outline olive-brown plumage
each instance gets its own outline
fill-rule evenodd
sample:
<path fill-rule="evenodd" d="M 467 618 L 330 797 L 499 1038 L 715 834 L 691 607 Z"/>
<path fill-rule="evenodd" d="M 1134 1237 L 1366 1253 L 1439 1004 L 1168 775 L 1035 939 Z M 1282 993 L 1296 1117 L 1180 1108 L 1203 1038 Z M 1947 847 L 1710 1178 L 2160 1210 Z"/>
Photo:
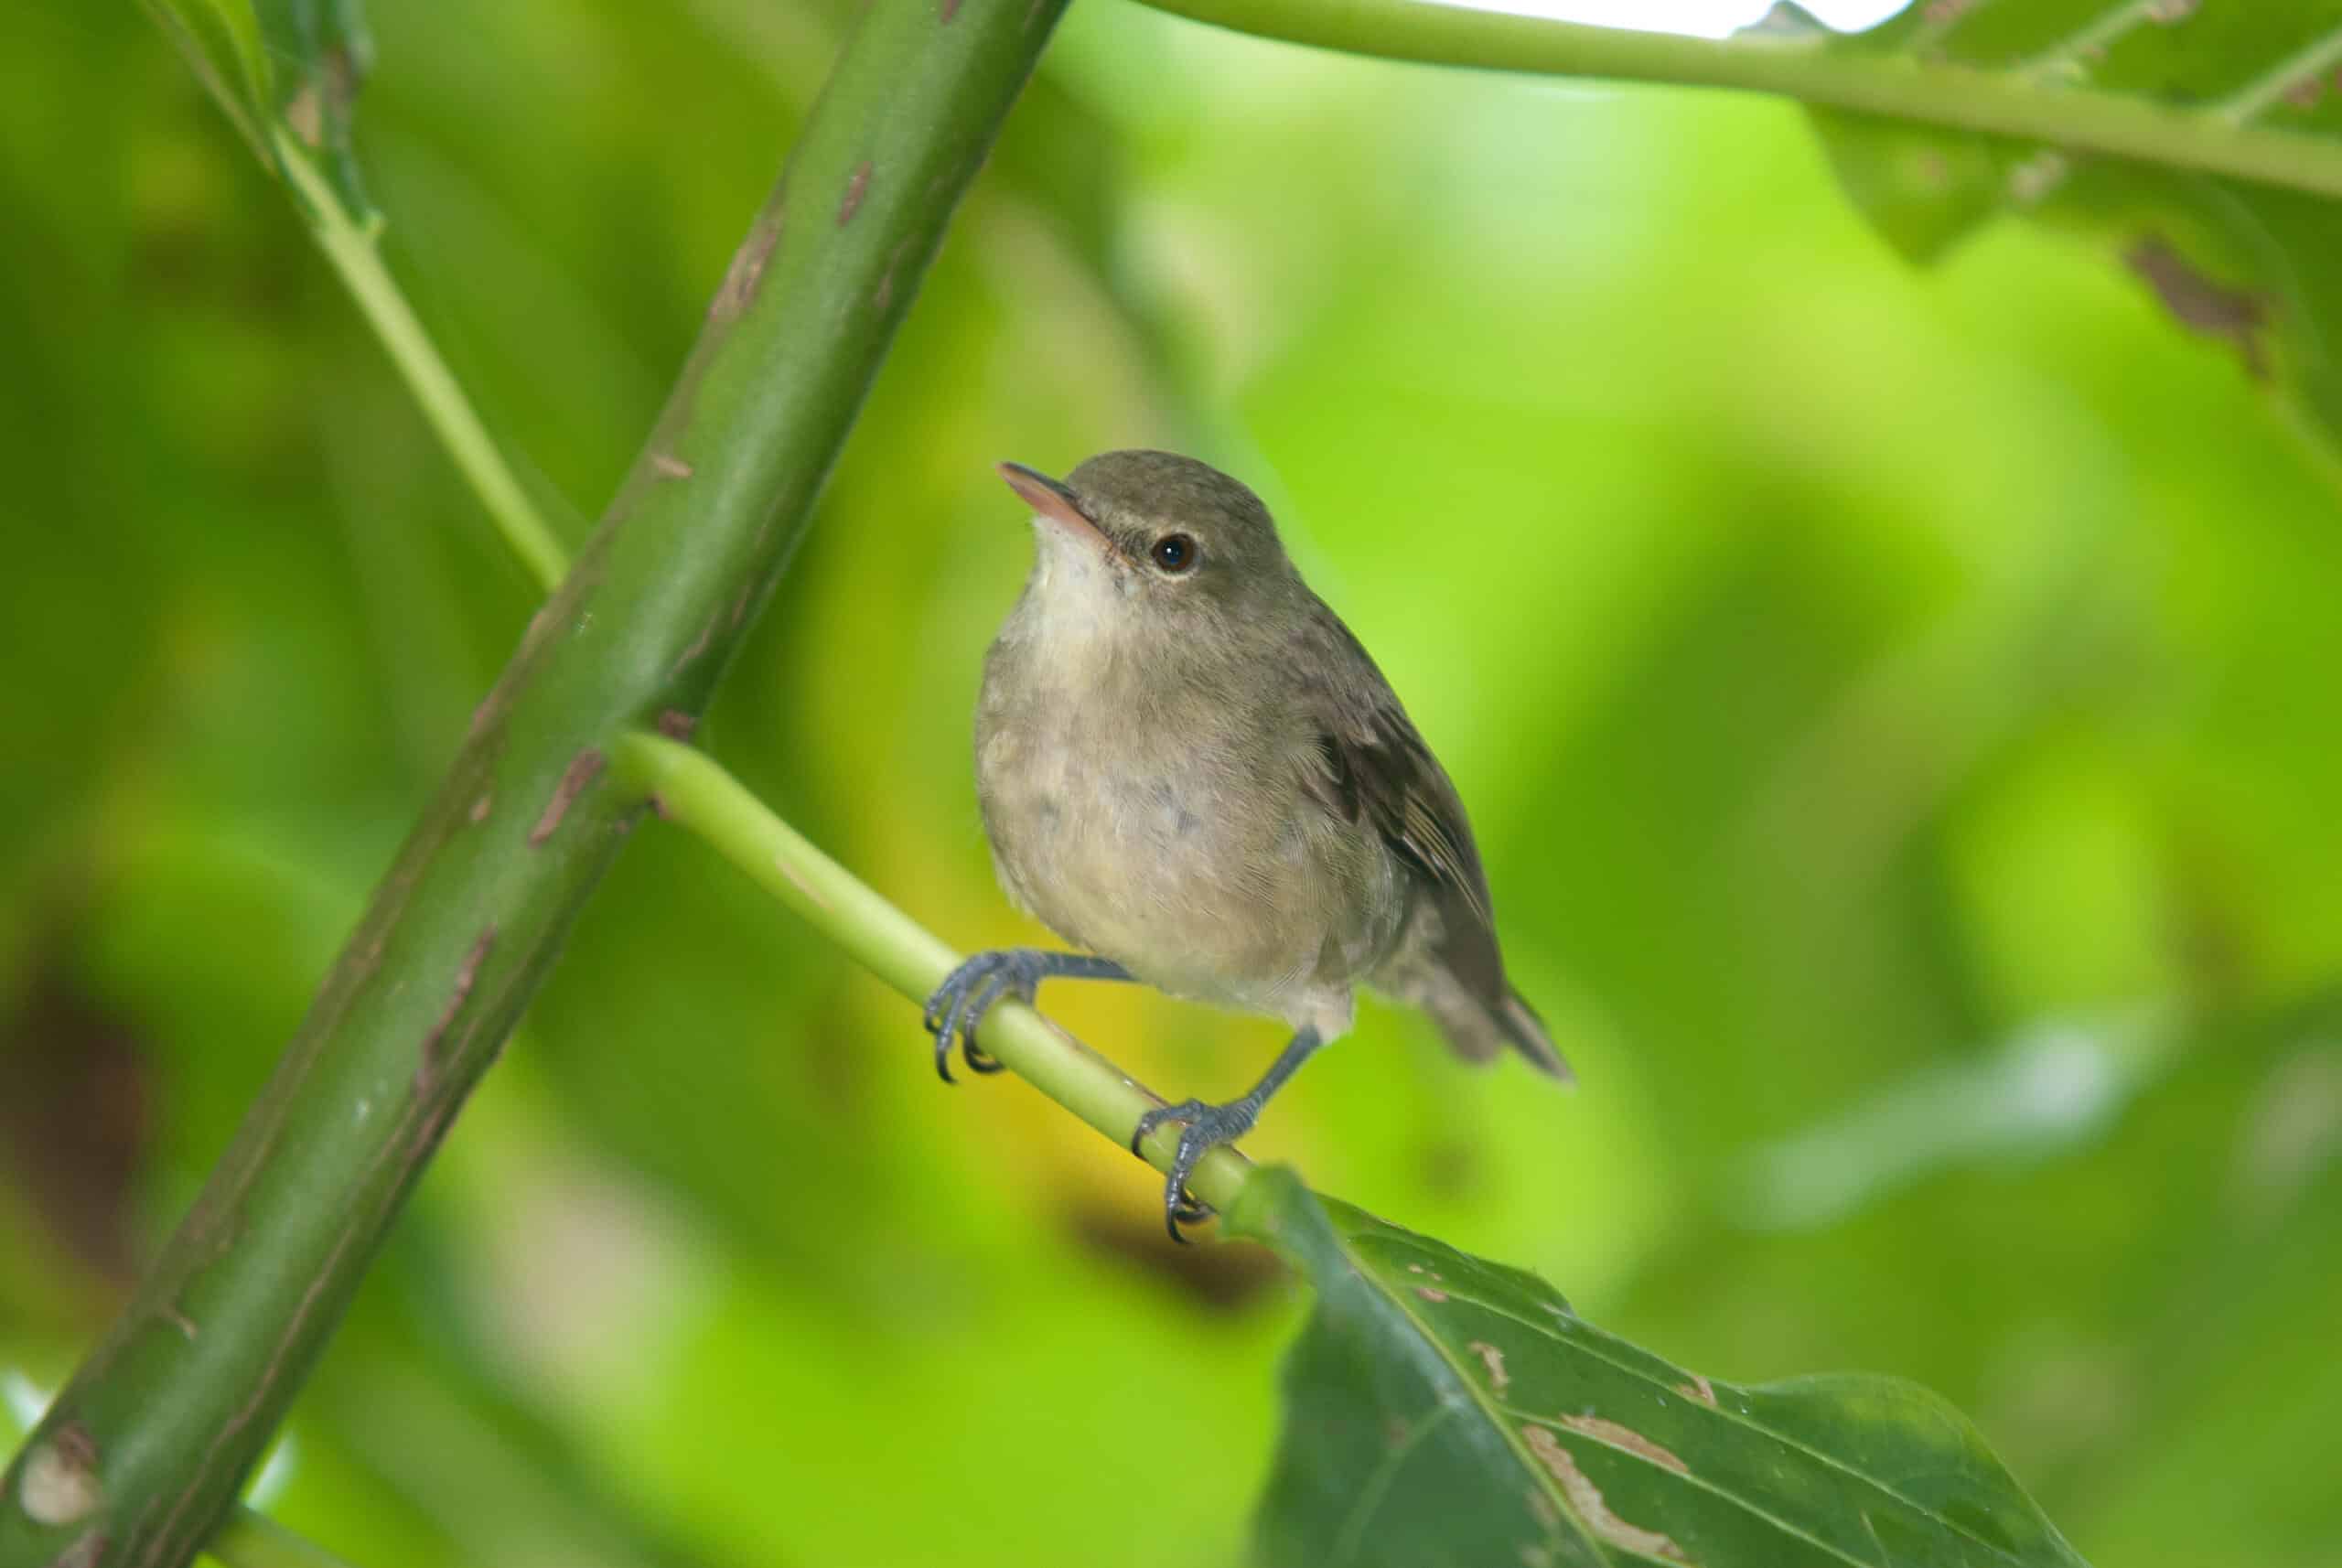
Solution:
<path fill-rule="evenodd" d="M 1482 1060 L 1509 1044 L 1548 1073 L 1567 1072 L 1540 1022 L 1506 981 L 1484 875 L 1458 795 L 1368 653 L 1290 564 L 1266 509 L 1246 487 L 1200 462 L 1168 453 L 1128 450 L 1091 457 L 1060 483 L 1005 464 L 1002 472 L 1035 510 L 1037 553 L 1024 592 L 988 653 L 975 727 L 978 796 L 1001 883 L 1015 900 L 1092 960 L 1019 950 L 970 960 L 929 1004 L 941 1054 L 999 994 L 1024 994 L 1050 974 L 1138 979 L 1173 994 L 1285 1018 L 1297 1036 L 1254 1093 L 1223 1107 L 1191 1101 L 1150 1115 L 1184 1123 L 1180 1162 L 1166 1195 L 1176 1222 L 1181 1179 L 1206 1148 L 1239 1134 L 1303 1057 L 1348 1029 L 1359 984 L 1423 1008 L 1462 1055 Z"/>

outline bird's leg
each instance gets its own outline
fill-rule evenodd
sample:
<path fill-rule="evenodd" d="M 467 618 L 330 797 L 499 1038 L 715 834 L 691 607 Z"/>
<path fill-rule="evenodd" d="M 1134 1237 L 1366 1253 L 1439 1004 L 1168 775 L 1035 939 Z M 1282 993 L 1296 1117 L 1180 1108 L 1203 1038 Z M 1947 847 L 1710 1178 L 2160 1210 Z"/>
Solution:
<path fill-rule="evenodd" d="M 1166 1122 L 1179 1122 L 1183 1129 L 1165 1192 L 1166 1224 L 1173 1241 L 1185 1242 L 1179 1224 L 1207 1218 L 1211 1211 L 1186 1192 L 1186 1182 L 1201 1157 L 1213 1147 L 1234 1141 L 1251 1129 L 1267 1101 L 1322 1044 L 1323 1038 L 1316 1026 L 1305 1026 L 1295 1036 L 1258 1083 L 1240 1099 L 1222 1104 L 1210 1104 L 1193 1099 L 1144 1112 L 1130 1143 L 1133 1154 L 1155 1129 Z"/>
<path fill-rule="evenodd" d="M 1042 979 L 1063 978 L 1128 981 L 1133 978 L 1122 965 L 1098 956 L 1017 948 L 980 952 L 965 961 L 942 982 L 927 1002 L 922 1023 L 935 1036 L 936 1069 L 946 1083 L 953 1081 L 949 1059 L 955 1036 L 961 1041 L 967 1067 L 980 1074 L 999 1071 L 1002 1065 L 979 1050 L 975 1036 L 979 1021 L 1002 997 L 1012 996 L 1031 1004 Z"/>

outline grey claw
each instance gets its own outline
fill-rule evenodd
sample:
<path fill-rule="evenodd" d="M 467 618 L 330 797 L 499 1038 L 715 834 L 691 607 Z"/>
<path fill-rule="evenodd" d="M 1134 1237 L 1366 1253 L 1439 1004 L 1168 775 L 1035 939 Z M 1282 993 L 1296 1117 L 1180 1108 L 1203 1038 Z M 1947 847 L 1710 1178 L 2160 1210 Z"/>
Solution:
<path fill-rule="evenodd" d="M 966 960 L 943 981 L 929 999 L 922 1018 L 923 1026 L 934 1035 L 937 1073 L 947 1084 L 954 1081 L 949 1060 L 956 1039 L 969 1068 L 979 1074 L 1002 1071 L 1002 1064 L 977 1049 L 974 1033 L 983 1015 L 1006 994 L 1031 1002 L 1040 975 L 1035 955 L 1021 949 L 981 952 Z"/>
<path fill-rule="evenodd" d="M 1134 1155 L 1148 1135 L 1166 1122 L 1181 1123 L 1181 1137 L 1166 1184 L 1164 1202 L 1166 1230 L 1174 1242 L 1187 1243 L 1180 1229 L 1181 1222 L 1197 1223 L 1215 1212 L 1187 1190 L 1187 1181 L 1197 1165 L 1211 1148 L 1234 1141 L 1252 1128 L 1258 1108 L 1242 1101 L 1217 1106 L 1191 1099 L 1174 1105 L 1155 1107 L 1142 1113 L 1130 1144 Z"/>

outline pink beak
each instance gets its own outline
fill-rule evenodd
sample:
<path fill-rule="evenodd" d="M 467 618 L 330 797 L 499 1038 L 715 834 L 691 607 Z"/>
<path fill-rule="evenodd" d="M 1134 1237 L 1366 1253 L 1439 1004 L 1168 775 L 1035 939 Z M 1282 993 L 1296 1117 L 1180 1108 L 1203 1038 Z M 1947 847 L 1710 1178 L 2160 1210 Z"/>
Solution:
<path fill-rule="evenodd" d="M 1111 551 L 1112 543 L 1082 510 L 1076 497 L 1067 486 L 1027 467 L 1011 462 L 1002 462 L 995 467 L 1001 477 L 1035 512 L 1086 543 Z"/>

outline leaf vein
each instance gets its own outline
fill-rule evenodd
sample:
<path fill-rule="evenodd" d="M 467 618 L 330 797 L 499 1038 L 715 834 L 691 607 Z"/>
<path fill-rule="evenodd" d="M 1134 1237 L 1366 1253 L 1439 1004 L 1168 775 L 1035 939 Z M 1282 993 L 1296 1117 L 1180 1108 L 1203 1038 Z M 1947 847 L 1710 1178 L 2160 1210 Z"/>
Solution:
<path fill-rule="evenodd" d="M 1453 1403 L 1443 1400 L 1389 1451 L 1361 1487 L 1359 1496 L 1337 1532 L 1332 1560 L 1338 1563 L 1354 1559 L 1370 1520 L 1379 1509 L 1391 1484 L 1418 1445 L 1456 1408 Z"/>

